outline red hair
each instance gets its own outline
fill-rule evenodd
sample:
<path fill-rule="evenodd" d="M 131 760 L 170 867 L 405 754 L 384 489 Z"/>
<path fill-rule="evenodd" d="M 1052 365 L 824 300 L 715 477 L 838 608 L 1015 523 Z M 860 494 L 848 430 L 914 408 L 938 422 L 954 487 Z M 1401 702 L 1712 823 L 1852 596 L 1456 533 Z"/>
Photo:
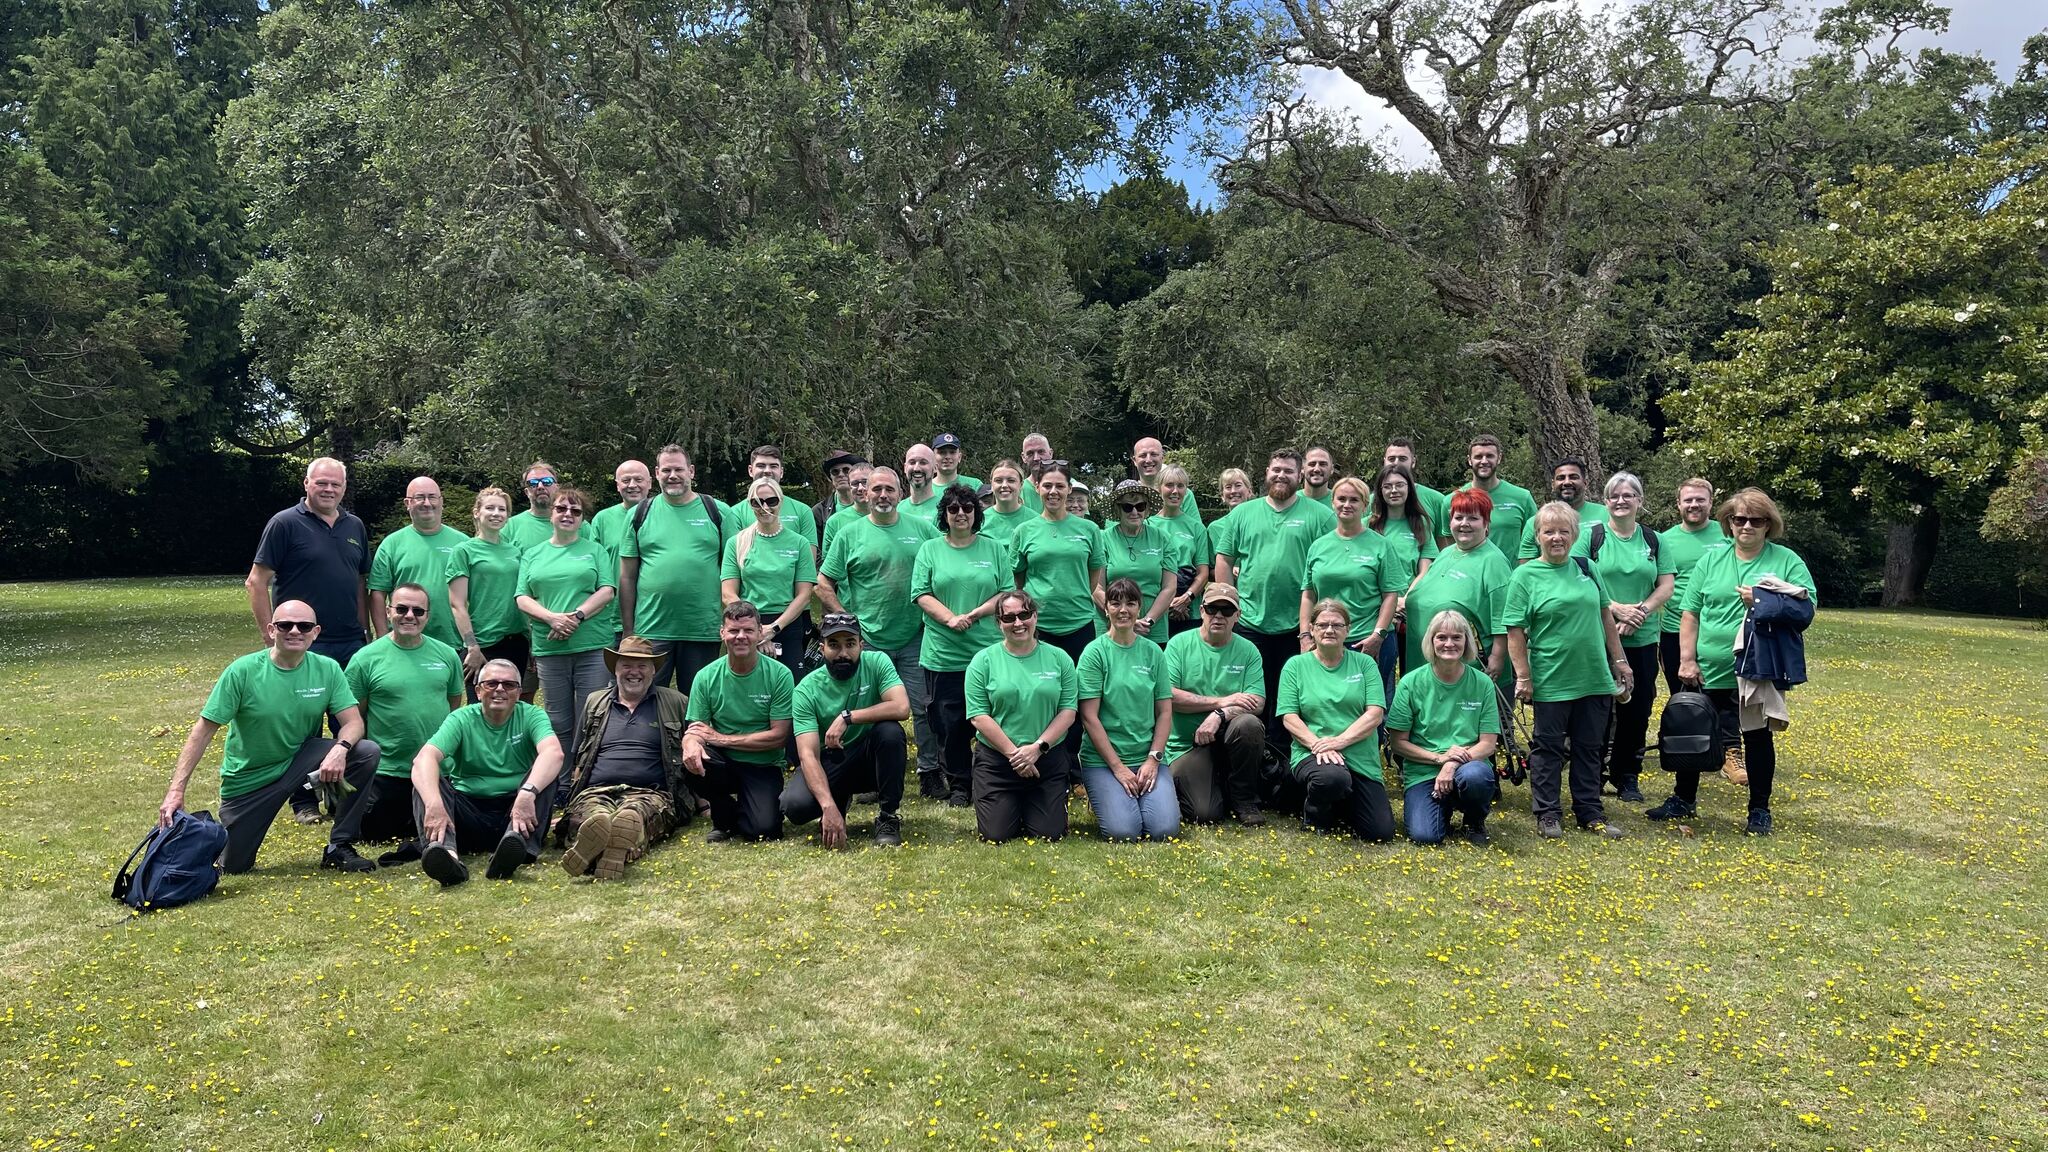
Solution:
<path fill-rule="evenodd" d="M 1461 514 L 1478 515 L 1482 520 L 1489 521 L 1494 502 L 1485 492 L 1475 489 L 1465 489 L 1454 493 L 1449 504 L 1449 515 Z"/>

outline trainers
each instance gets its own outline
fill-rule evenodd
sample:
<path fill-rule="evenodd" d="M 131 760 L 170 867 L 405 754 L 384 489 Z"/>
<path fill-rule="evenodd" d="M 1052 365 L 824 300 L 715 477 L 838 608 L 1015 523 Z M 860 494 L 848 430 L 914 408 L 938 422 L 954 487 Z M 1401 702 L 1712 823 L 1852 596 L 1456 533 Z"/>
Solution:
<path fill-rule="evenodd" d="M 617 879 L 621 877 L 634 853 L 640 849 L 645 837 L 644 819 L 638 810 L 623 809 L 613 814 L 609 822 L 609 837 L 595 864 L 593 874 L 596 880 Z"/>
<path fill-rule="evenodd" d="M 610 841 L 614 814 L 607 812 L 597 812 L 584 820 L 577 828 L 576 834 L 561 858 L 561 865 L 569 875 L 579 877 L 589 873 Z"/>
<path fill-rule="evenodd" d="M 1238 807 L 1235 811 L 1235 816 L 1239 823 L 1248 827 L 1257 827 L 1265 825 L 1267 821 L 1262 811 L 1255 804 Z"/>
<path fill-rule="evenodd" d="M 1727 781 L 1739 787 L 1746 787 L 1749 781 L 1742 750 L 1738 748 L 1730 748 L 1725 751 L 1720 773 Z"/>
<path fill-rule="evenodd" d="M 1540 837 L 1547 839 L 1562 839 L 1564 835 L 1560 818 L 1556 816 L 1547 816 L 1539 819 L 1537 826 L 1537 832 Z"/>
<path fill-rule="evenodd" d="M 874 820 L 873 835 L 875 844 L 880 847 L 898 847 L 902 845 L 901 822 L 900 816 L 895 813 L 878 813 Z"/>
<path fill-rule="evenodd" d="M 1627 803 L 1643 803 L 1646 799 L 1635 783 L 1631 781 L 1620 786 L 1617 791 L 1617 798 L 1621 801 Z"/>
<path fill-rule="evenodd" d="M 1773 830 L 1773 821 L 1771 811 L 1766 808 L 1751 809 L 1745 829 L 1745 833 L 1750 835 L 1765 836 L 1771 835 Z"/>
<path fill-rule="evenodd" d="M 518 868 L 528 862 L 525 844 L 518 834 L 508 831 L 500 840 L 488 860 L 485 876 L 490 879 L 510 879 Z"/>
<path fill-rule="evenodd" d="M 321 868 L 339 870 L 345 873 L 365 873 L 375 871 L 378 865 L 361 856 L 352 845 L 337 846 L 329 845 L 322 851 Z"/>
<path fill-rule="evenodd" d="M 1696 805 L 1684 802 L 1674 794 L 1657 806 L 1648 810 L 1644 814 L 1647 819 L 1654 821 L 1661 821 L 1677 819 L 1690 819 L 1696 817 Z"/>
<path fill-rule="evenodd" d="M 919 771 L 919 786 L 921 798 L 933 800 L 944 800 L 949 794 L 943 771 Z"/>
<path fill-rule="evenodd" d="M 705 836 L 705 844 L 718 844 L 725 843 L 733 839 L 733 832 L 715 828 Z"/>
<path fill-rule="evenodd" d="M 326 818 L 317 807 L 303 810 L 295 809 L 292 813 L 292 819 L 297 823 L 303 825 L 313 825 L 323 822 Z"/>
<path fill-rule="evenodd" d="M 406 841 L 394 849 L 378 855 L 376 862 L 381 869 L 419 861 L 422 855 L 421 850 L 416 841 Z"/>
<path fill-rule="evenodd" d="M 1626 831 L 1619 826 L 1604 820 L 1581 821 L 1579 826 L 1581 830 L 1597 835 L 1605 839 L 1616 840 L 1626 838 Z"/>
<path fill-rule="evenodd" d="M 1465 838 L 1470 844 L 1476 847 L 1485 847 L 1491 844 L 1490 836 L 1483 827 L 1473 827 L 1465 830 Z"/>
<path fill-rule="evenodd" d="M 434 843 L 423 849 L 421 860 L 423 871 L 441 884 L 444 888 L 465 882 L 469 876 L 469 871 L 450 846 L 444 843 Z"/>

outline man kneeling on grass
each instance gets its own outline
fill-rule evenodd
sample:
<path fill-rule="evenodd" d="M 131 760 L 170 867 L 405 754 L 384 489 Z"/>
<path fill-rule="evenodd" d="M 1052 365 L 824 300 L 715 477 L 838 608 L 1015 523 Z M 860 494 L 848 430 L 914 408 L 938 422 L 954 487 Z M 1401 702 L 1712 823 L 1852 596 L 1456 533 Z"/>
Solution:
<path fill-rule="evenodd" d="M 583 704 L 576 745 L 578 751 L 556 837 L 567 848 L 560 861 L 569 875 L 619 879 L 626 866 L 691 818 L 696 804 L 681 757 L 688 701 L 682 692 L 653 683 L 664 656 L 652 640 L 630 635 L 604 651 L 615 685 L 590 694 Z"/>
<path fill-rule="evenodd" d="M 823 846 L 836 849 L 847 845 L 845 812 L 857 792 L 872 789 L 879 795 L 879 808 L 872 831 L 877 846 L 902 845 L 899 809 L 903 794 L 907 744 L 900 722 L 910 717 L 909 696 L 886 652 L 865 651 L 857 616 L 846 612 L 825 615 L 820 630 L 824 665 L 808 674 L 794 692 L 793 712 L 800 769 L 791 776 L 779 800 L 783 815 L 795 826 L 819 819 Z"/>
<path fill-rule="evenodd" d="M 452 712 L 422 748 L 413 763 L 412 778 L 423 870 L 446 887 L 465 881 L 470 873 L 457 854 L 491 851 L 486 877 L 509 880 L 520 866 L 537 860 L 548 825 L 552 786 L 562 767 L 563 754 L 544 710 L 519 699 L 523 671 L 508 659 L 487 662 L 477 674 L 481 701 Z"/>
<path fill-rule="evenodd" d="M 783 834 L 779 797 L 791 725 L 794 676 L 780 661 L 761 658 L 759 612 L 751 602 L 741 598 L 723 608 L 721 632 L 727 655 L 704 667 L 692 680 L 682 752 L 684 768 L 701 778 L 714 828 L 706 842 L 777 839 Z"/>

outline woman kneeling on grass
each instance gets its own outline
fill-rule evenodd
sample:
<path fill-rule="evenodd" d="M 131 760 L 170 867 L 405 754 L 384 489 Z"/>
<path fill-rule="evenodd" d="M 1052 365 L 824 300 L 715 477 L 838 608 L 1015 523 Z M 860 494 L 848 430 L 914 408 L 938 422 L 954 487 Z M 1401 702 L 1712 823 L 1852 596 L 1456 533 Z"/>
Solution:
<path fill-rule="evenodd" d="M 1385 712 L 1385 697 L 1376 660 L 1347 646 L 1351 620 L 1343 602 L 1326 598 L 1314 605 L 1310 616 L 1313 650 L 1290 658 L 1282 669 L 1277 692 L 1277 714 L 1294 741 L 1292 771 L 1305 790 L 1303 824 L 1312 830 L 1331 831 L 1347 828 L 1362 839 L 1378 842 L 1391 840 L 1395 826 L 1379 763 L 1377 731 Z"/>
<path fill-rule="evenodd" d="M 1066 802 L 1071 767 L 1062 740 L 1074 721 L 1078 686 L 1074 664 L 1057 645 L 1037 639 L 1039 605 L 1029 593 L 1016 589 L 997 598 L 996 609 L 1003 640 L 978 652 L 968 666 L 965 683 L 966 711 L 977 736 L 972 761 L 972 792 L 978 832 L 986 841 L 1003 842 L 1022 835 L 1047 840 L 1061 839 L 1067 829 Z"/>
<path fill-rule="evenodd" d="M 1103 836 L 1109 840 L 1162 839 L 1179 834 L 1179 805 L 1171 775 L 1161 771 L 1161 758 L 1171 724 L 1171 692 L 1164 651 L 1135 630 L 1144 603 L 1143 588 L 1129 576 L 1112 580 L 1105 593 L 1109 631 L 1089 643 L 1079 662 L 1079 715 L 1087 736 L 1081 755 L 1082 780 Z"/>
<path fill-rule="evenodd" d="M 1490 760 L 1498 741 L 1500 725 L 1494 683 L 1477 664 L 1477 642 L 1470 621 L 1456 608 L 1446 608 L 1430 619 L 1421 640 L 1430 662 L 1403 675 L 1386 719 L 1390 751 L 1402 759 L 1404 797 L 1403 824 L 1412 841 L 1436 845 L 1445 839 L 1452 810 L 1462 811 L 1467 840 L 1481 847 L 1490 841 L 1483 827 L 1499 784 Z"/>

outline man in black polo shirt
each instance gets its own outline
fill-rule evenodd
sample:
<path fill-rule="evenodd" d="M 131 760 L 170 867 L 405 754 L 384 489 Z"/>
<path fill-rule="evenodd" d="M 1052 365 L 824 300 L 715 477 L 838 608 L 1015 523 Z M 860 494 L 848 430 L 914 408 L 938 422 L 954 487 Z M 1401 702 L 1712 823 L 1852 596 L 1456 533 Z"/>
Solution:
<path fill-rule="evenodd" d="M 348 482 L 345 464 L 325 456 L 310 462 L 304 478 L 305 499 L 273 516 L 264 529 L 245 585 L 251 610 L 264 644 L 268 646 L 273 605 L 296 600 L 308 604 L 323 627 L 310 650 L 344 666 L 365 643 L 365 623 L 368 618 L 367 577 L 372 561 L 367 530 L 360 518 L 339 508 Z M 311 790 L 294 790 L 291 801 L 295 821 L 311 823 L 318 819 L 317 803 Z"/>

